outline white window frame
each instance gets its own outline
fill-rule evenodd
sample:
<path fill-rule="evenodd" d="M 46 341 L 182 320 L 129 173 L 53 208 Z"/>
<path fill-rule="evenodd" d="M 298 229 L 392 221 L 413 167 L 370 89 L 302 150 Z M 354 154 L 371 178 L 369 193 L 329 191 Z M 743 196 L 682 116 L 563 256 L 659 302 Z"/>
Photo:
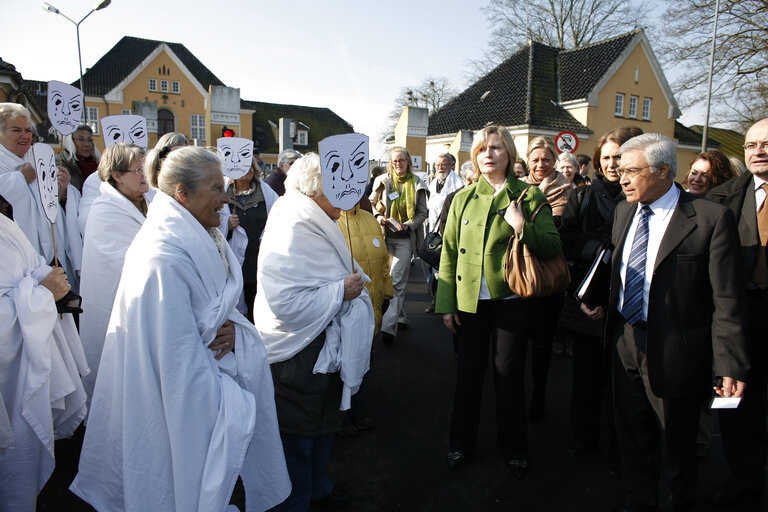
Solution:
<path fill-rule="evenodd" d="M 196 139 L 201 141 L 205 141 L 205 115 L 193 114 L 190 117 L 190 139 Z"/>
<path fill-rule="evenodd" d="M 99 116 L 98 107 L 92 107 L 88 106 L 86 109 L 86 124 L 90 126 L 93 131 L 93 135 L 99 135 Z"/>
<path fill-rule="evenodd" d="M 298 130 L 297 132 L 296 143 L 297 145 L 301 145 L 305 146 L 308 145 L 308 131 L 304 130 Z"/>
<path fill-rule="evenodd" d="M 167 93 L 168 91 L 168 80 L 163 79 L 160 83 L 161 92 Z"/>
<path fill-rule="evenodd" d="M 178 81 L 172 81 L 172 88 L 171 90 L 173 94 L 180 94 L 180 82 Z"/>
<path fill-rule="evenodd" d="M 153 78 L 149 79 L 149 91 L 152 92 L 156 92 L 157 90 L 157 80 Z"/>
<path fill-rule="evenodd" d="M 639 100 L 638 96 L 632 95 L 630 97 L 628 118 L 637 119 L 637 112 L 638 100 Z"/>
<path fill-rule="evenodd" d="M 121 115 L 131 115 L 132 113 L 133 112 L 129 109 L 121 109 Z"/>
<path fill-rule="evenodd" d="M 615 106 L 614 112 L 615 116 L 619 117 L 623 117 L 624 99 L 625 95 L 622 93 L 616 93 Z"/>
<path fill-rule="evenodd" d="M 644 98 L 643 102 L 642 115 L 642 119 L 645 120 L 650 120 L 651 102 L 651 98 Z"/>

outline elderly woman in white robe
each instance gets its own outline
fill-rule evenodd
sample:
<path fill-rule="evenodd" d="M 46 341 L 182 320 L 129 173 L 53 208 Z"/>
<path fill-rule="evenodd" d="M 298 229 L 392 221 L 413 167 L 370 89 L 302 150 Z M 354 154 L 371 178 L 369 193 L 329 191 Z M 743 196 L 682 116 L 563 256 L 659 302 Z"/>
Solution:
<path fill-rule="evenodd" d="M 90 210 L 92 214 L 86 226 L 84 244 L 80 294 L 82 298 L 83 312 L 80 317 L 80 333 L 89 368 L 92 372 L 82 380 L 90 403 L 96 380 L 99 363 L 115 296 L 122 271 L 125 253 L 144 222 L 147 211 L 148 201 L 145 197 L 148 191 L 148 182 L 143 171 L 145 150 L 141 147 L 130 144 L 117 143 L 107 148 L 100 160 L 97 173 L 101 183 L 99 196 L 94 202 Z"/>
<path fill-rule="evenodd" d="M 332 205 L 324 194 L 319 156 L 310 152 L 292 165 L 285 184 L 286 192 L 274 205 L 267 220 L 260 248 L 254 315 L 255 324 L 265 344 L 275 385 L 275 397 L 282 441 L 293 489 L 290 498 L 275 510 L 307 510 L 311 502 L 338 504 L 348 498 L 325 474 L 334 436 L 343 418 L 341 411 L 350 409 L 350 398 L 358 389 L 369 364 L 374 325 L 374 317 L 370 299 L 363 286 L 369 279 L 358 264 L 352 260 L 344 238 L 336 223 L 341 210 Z"/>
<path fill-rule="evenodd" d="M 33 162 L 31 147 L 36 140 L 35 130 L 29 110 L 24 106 L 14 103 L 0 103 L 0 195 L 13 206 L 14 218 L 36 251 L 44 257 L 47 263 L 54 262 L 54 239 L 51 233 L 51 225 L 42 208 L 36 181 L 37 175 Z M 76 188 L 69 184 L 69 173 L 63 167 L 59 167 L 58 183 L 59 187 L 59 207 L 57 219 L 54 225 L 56 255 L 59 263 L 64 269 L 75 292 L 79 291 L 79 274 L 81 269 L 82 249 L 82 240 L 78 224 L 78 213 L 80 194 Z"/>
<path fill-rule="evenodd" d="M 218 229 L 220 208 L 228 202 L 219 158 L 202 147 L 186 147 L 168 154 L 159 176 L 159 187 L 145 221 L 128 250 L 105 341 L 77 475 L 70 489 L 98 510 L 121 511 L 225 511 L 239 474 L 244 481 L 247 511 L 265 510 L 283 501 L 291 490 L 280 442 L 274 402 L 274 392 L 263 345 L 253 325 L 234 309 L 242 287 L 242 275 L 236 260 Z"/>
<path fill-rule="evenodd" d="M 89 372 L 71 313 L 58 315 L 55 301 L 65 296 L 70 288 L 62 268 L 51 269 L 34 249 L 16 223 L 0 214 L 0 244 L 2 255 L 0 270 L 0 512 L 34 511 L 38 494 L 52 473 L 55 465 L 54 440 L 70 437 L 85 416 L 85 394 L 79 377 Z"/>

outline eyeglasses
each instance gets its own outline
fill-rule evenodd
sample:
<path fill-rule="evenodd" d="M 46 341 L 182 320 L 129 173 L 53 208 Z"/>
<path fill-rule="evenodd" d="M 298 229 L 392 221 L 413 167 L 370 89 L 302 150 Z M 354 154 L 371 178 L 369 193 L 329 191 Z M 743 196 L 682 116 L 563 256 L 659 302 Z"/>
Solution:
<path fill-rule="evenodd" d="M 77 137 L 72 139 L 76 142 L 83 143 L 93 143 L 94 141 L 94 139 L 93 138 L 89 138 L 85 139 L 86 138 L 84 138 Z"/>
<path fill-rule="evenodd" d="M 754 142 L 749 142 L 741 146 L 747 151 L 755 151 L 759 148 L 762 151 L 768 151 L 768 141 L 764 141 L 760 143 Z"/>
<path fill-rule="evenodd" d="M 141 168 L 137 169 L 117 170 L 120 172 L 127 172 L 139 174 L 143 173 L 143 168 Z"/>
<path fill-rule="evenodd" d="M 652 167 L 654 167 L 650 165 L 647 166 L 639 168 L 622 168 L 620 167 L 616 169 L 616 171 L 621 177 L 625 174 L 629 174 L 631 176 L 630 177 L 635 175 L 642 171 L 643 170 Z"/>

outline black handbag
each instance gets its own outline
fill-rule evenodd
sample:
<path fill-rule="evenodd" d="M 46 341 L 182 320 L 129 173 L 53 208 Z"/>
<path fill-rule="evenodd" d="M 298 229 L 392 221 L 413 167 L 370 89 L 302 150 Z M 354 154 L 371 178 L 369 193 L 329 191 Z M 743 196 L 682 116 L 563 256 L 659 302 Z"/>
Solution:
<path fill-rule="evenodd" d="M 419 257 L 425 262 L 435 268 L 439 267 L 442 244 L 442 238 L 439 232 L 435 231 L 427 234 L 419 251 Z"/>

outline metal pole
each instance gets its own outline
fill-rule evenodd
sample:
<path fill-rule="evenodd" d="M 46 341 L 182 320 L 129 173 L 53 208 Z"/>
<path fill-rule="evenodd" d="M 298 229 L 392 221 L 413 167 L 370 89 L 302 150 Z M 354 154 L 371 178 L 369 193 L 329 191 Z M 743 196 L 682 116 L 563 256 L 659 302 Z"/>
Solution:
<path fill-rule="evenodd" d="M 709 128 L 709 124 L 711 100 L 712 79 L 713 73 L 714 60 L 716 40 L 717 29 L 719 9 L 719 0 L 716 0 L 713 32 L 710 59 L 710 63 L 708 79 L 706 105 L 706 113 L 705 122 L 703 128 L 701 150 L 703 152 L 707 150 L 707 143 Z"/>

